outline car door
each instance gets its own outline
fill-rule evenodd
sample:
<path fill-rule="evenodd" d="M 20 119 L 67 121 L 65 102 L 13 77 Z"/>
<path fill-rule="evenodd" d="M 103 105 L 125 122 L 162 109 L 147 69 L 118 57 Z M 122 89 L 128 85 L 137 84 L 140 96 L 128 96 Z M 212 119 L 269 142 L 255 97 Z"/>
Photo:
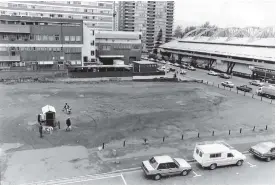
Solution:
<path fill-rule="evenodd" d="M 227 156 L 225 165 L 231 165 L 235 163 L 234 156 L 230 151 L 228 154 L 227 152 Z"/>
<path fill-rule="evenodd" d="M 175 175 L 180 173 L 180 169 L 179 169 L 178 165 L 173 162 L 169 163 L 167 163 L 168 169 L 170 175 Z"/>
<path fill-rule="evenodd" d="M 157 169 L 158 173 L 162 174 L 161 175 L 161 176 L 165 176 L 169 175 L 167 164 L 168 163 L 160 163 Z"/>

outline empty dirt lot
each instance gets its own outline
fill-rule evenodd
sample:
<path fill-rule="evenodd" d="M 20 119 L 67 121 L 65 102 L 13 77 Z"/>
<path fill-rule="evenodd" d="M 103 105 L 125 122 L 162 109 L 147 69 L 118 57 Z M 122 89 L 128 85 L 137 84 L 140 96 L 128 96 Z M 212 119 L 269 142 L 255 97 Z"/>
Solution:
<path fill-rule="evenodd" d="M 79 144 L 89 148 L 101 145 L 101 143 L 122 139 L 128 139 L 132 138 L 141 139 L 145 137 L 150 139 L 164 136 L 175 137 L 179 137 L 182 133 L 187 134 L 198 132 L 224 131 L 229 129 L 248 128 L 255 126 L 264 128 L 265 126 L 274 127 L 274 105 L 265 102 L 261 102 L 235 93 L 196 83 L 178 83 L 108 82 L 88 84 L 67 84 L 59 83 L 47 84 L 31 83 L 11 85 L 6 85 L 0 84 L 0 143 L 18 143 L 22 144 L 21 150 L 26 149 L 41 148 L 65 145 L 74 145 Z M 38 113 L 42 113 L 40 108 L 48 104 L 54 106 L 57 111 L 57 120 L 61 121 L 61 129 L 40 139 L 36 122 Z M 71 118 L 73 126 L 73 132 L 64 132 L 66 116 L 61 110 L 66 102 L 72 107 L 72 113 Z"/>

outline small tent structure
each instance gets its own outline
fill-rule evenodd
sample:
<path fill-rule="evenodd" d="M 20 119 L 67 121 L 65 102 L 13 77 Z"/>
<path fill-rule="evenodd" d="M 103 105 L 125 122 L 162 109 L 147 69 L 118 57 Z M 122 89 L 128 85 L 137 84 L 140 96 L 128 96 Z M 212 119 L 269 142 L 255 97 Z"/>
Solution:
<path fill-rule="evenodd" d="M 45 120 L 46 126 L 50 126 L 55 127 L 55 115 L 56 111 L 54 107 L 49 105 L 45 105 L 47 106 L 42 107 L 42 112 L 45 118 Z"/>

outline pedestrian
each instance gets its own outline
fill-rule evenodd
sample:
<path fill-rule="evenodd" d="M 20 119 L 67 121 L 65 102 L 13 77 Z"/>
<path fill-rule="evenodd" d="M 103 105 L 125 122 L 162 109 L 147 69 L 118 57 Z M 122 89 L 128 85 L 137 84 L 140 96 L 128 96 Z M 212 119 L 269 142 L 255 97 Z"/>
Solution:
<path fill-rule="evenodd" d="M 41 125 L 41 115 L 39 113 L 37 119 L 39 124 Z"/>
<path fill-rule="evenodd" d="M 66 131 L 71 131 L 71 121 L 69 116 L 67 120 L 66 119 L 66 124 L 67 126 Z"/>
<path fill-rule="evenodd" d="M 39 128 L 40 138 L 42 138 L 43 137 L 42 132 L 43 128 L 41 124 L 40 123 Z"/>

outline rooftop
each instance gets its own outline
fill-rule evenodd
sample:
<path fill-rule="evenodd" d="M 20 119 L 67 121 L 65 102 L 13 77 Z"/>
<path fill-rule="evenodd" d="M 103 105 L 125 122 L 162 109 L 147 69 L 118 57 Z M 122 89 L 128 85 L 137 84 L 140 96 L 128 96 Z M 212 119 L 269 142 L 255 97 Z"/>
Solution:
<path fill-rule="evenodd" d="M 157 64 L 155 62 L 147 61 L 133 61 L 133 63 L 142 64 Z"/>
<path fill-rule="evenodd" d="M 154 159 L 155 159 L 157 163 L 162 163 L 173 162 L 173 159 L 169 156 L 163 155 L 165 156 L 155 156 Z"/>
<path fill-rule="evenodd" d="M 222 144 L 218 144 L 216 143 L 214 144 L 209 144 L 201 145 L 197 145 L 197 148 L 203 152 L 204 153 L 219 153 L 231 150 L 229 148 Z"/>
<path fill-rule="evenodd" d="M 121 39 L 136 40 L 140 40 L 139 35 L 141 35 L 141 33 L 139 32 L 134 32 L 118 31 L 97 31 L 95 35 L 96 39 Z"/>

